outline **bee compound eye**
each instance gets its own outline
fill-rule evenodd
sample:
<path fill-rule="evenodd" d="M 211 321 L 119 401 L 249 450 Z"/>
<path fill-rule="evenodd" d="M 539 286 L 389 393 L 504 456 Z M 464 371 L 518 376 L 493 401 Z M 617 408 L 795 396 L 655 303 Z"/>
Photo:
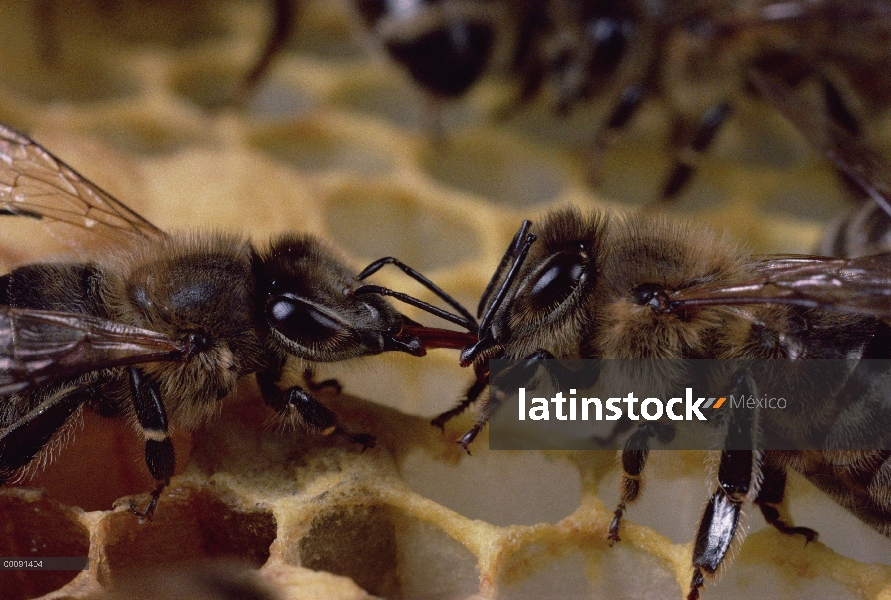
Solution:
<path fill-rule="evenodd" d="M 559 253 L 548 259 L 538 270 L 531 282 L 531 288 L 528 293 L 528 298 L 538 306 L 551 307 L 559 305 L 569 297 L 586 275 L 585 260 L 583 256 L 575 253 Z"/>
<path fill-rule="evenodd" d="M 267 304 L 266 315 L 272 327 L 288 339 L 302 343 L 323 342 L 346 332 L 347 328 L 345 324 L 335 316 L 292 294 L 282 294 L 271 298 Z"/>

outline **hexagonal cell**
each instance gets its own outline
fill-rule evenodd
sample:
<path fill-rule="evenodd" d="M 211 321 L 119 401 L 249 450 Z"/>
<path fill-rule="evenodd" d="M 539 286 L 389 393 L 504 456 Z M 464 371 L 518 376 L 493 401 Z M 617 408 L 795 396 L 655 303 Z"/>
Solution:
<path fill-rule="evenodd" d="M 478 592 L 480 579 L 476 556 L 459 542 L 431 524 L 407 516 L 397 517 L 396 521 L 401 589 L 400 597 L 415 600 L 448 600 L 470 596 Z"/>
<path fill-rule="evenodd" d="M 385 173 L 394 167 L 389 153 L 378 147 L 363 143 L 366 138 L 352 135 L 336 126 L 315 120 L 291 123 L 287 125 L 257 132 L 252 136 L 251 143 L 277 158 L 286 162 L 300 170 L 314 172 L 353 172 L 372 175 Z"/>
<path fill-rule="evenodd" d="M 819 534 L 819 541 L 839 554 L 861 562 L 891 565 L 891 537 L 884 535 L 859 519 L 840 505 L 830 496 L 817 489 L 814 485 L 797 474 L 793 473 L 788 477 L 785 501 L 794 524 L 814 528 Z"/>
<path fill-rule="evenodd" d="M 141 524 L 130 511 L 118 511 L 106 515 L 99 525 L 100 534 L 104 540 L 104 555 L 97 568 L 97 578 L 105 585 L 113 585 L 145 570 L 154 570 L 179 563 L 204 560 L 209 558 L 234 560 L 258 567 L 269 559 L 269 548 L 277 534 L 276 520 L 272 514 L 261 509 L 249 510 L 229 505 L 212 495 L 209 491 L 189 488 L 175 488 L 161 496 L 154 518 L 151 522 Z"/>
<path fill-rule="evenodd" d="M 89 596 L 90 600 L 146 600 L 169 599 L 209 600 L 280 600 L 281 596 L 259 577 L 256 571 L 245 563 L 223 560 L 209 560 L 175 565 L 170 567 L 133 573 L 131 577 L 115 582 L 114 586 L 98 596 Z"/>
<path fill-rule="evenodd" d="M 123 115 L 114 123 L 102 123 L 91 131 L 110 144 L 142 156 L 155 156 L 173 153 L 189 146 L 210 144 L 210 137 L 195 129 L 188 130 L 171 123 L 161 121 L 148 115 Z"/>
<path fill-rule="evenodd" d="M 556 600 L 566 598 L 605 598 L 629 600 L 643 598 L 650 600 L 679 598 L 681 592 L 669 565 L 638 549 L 622 546 L 573 549 L 571 544 L 549 545 L 534 543 L 525 547 L 509 559 L 496 584 L 497 600 Z"/>
<path fill-rule="evenodd" d="M 760 568 L 751 566 L 744 568 L 730 564 L 725 575 L 714 581 L 707 581 L 703 595 L 710 597 L 719 597 L 723 600 L 748 600 L 752 598 L 782 598 L 786 600 L 859 600 L 865 597 L 836 580 L 826 576 L 811 578 L 805 580 L 786 577 L 774 568 Z"/>
<path fill-rule="evenodd" d="M 242 79 L 245 75 L 246 70 L 238 64 L 233 64 L 232 60 L 226 61 L 219 56 L 220 60 L 199 61 L 189 64 L 173 76 L 172 86 L 174 92 L 200 107 L 206 109 L 217 109 L 232 103 Z"/>
<path fill-rule="evenodd" d="M 588 564 L 588 572 L 593 582 L 592 586 L 594 591 L 593 597 L 600 598 L 626 599 L 630 600 L 640 598 L 673 600 L 682 596 L 683 592 L 680 588 L 670 565 L 643 550 L 626 545 L 619 544 L 611 548 L 603 548 Z"/>
<path fill-rule="evenodd" d="M 330 100 L 335 106 L 351 112 L 357 112 L 386 120 L 406 129 L 418 131 L 429 129 L 434 121 L 432 111 L 423 101 L 423 96 L 419 91 L 411 88 L 409 82 L 400 78 L 393 72 L 386 73 L 387 77 L 382 77 L 383 73 L 377 72 L 373 65 L 368 65 L 364 68 L 356 70 L 355 76 L 345 78 L 343 85 L 333 91 Z"/>
<path fill-rule="evenodd" d="M 428 209 L 420 205 L 413 192 L 389 185 L 372 185 L 366 183 L 341 187 L 330 197 L 326 214 L 326 226 L 332 237 L 337 243 L 357 256 L 371 260 L 390 255 L 395 256 L 423 272 L 456 265 L 481 254 L 481 246 L 476 234 L 464 220 L 455 215 Z"/>
<path fill-rule="evenodd" d="M 475 449 L 473 456 L 465 456 L 458 465 L 447 464 L 431 459 L 426 453 L 414 452 L 408 455 L 401 465 L 401 474 L 406 484 L 414 491 L 471 519 L 480 519 L 495 525 L 531 525 L 543 522 L 557 522 L 578 509 L 581 495 L 581 482 L 577 468 L 563 460 L 550 460 L 537 452 L 489 451 Z"/>
<path fill-rule="evenodd" d="M 0 491 L 0 556 L 7 558 L 71 557 L 87 557 L 89 552 L 89 532 L 79 521 L 78 512 L 49 499 L 38 491 L 5 489 Z M 15 600 L 32 598 L 46 594 L 61 587 L 78 575 L 81 571 L 0 570 L 0 595 L 5 600 Z"/>
<path fill-rule="evenodd" d="M 274 73 L 270 73 L 267 77 L 259 82 L 255 90 L 246 100 L 245 109 L 252 114 L 265 119 L 279 118 L 290 119 L 308 112 L 312 108 L 318 105 L 318 99 L 309 91 L 300 87 L 295 87 L 294 83 L 285 81 Z"/>
<path fill-rule="evenodd" d="M 404 514 L 390 506 L 370 502 L 336 507 L 324 511 L 315 517 L 299 544 L 300 562 L 302 566 L 349 577 L 368 593 L 385 598 L 410 598 L 420 600 L 441 600 L 464 597 L 478 592 L 479 582 L 476 557 L 461 544 L 430 524 Z"/>
<path fill-rule="evenodd" d="M 54 0 L 50 2 L 35 3 L 35 7 L 44 8 L 37 25 L 48 35 L 61 36 L 60 44 L 62 52 L 68 44 L 96 44 L 99 51 L 105 48 L 100 45 L 113 41 L 128 44 L 147 44 L 178 48 L 191 47 L 229 34 L 224 11 L 215 10 L 221 3 L 208 0 L 185 2 L 178 0 L 156 0 L 149 2 L 138 0 L 128 0 L 113 2 L 84 2 L 80 0 Z"/>
<path fill-rule="evenodd" d="M 66 102 L 85 104 L 134 97 L 139 91 L 138 85 L 127 77 L 99 61 L 87 62 L 86 61 L 66 64 L 64 69 L 52 70 L 44 68 L 39 65 L 29 65 L 15 62 L 11 64 L 3 61 L 3 86 L 16 95 L 40 103 L 51 103 Z"/>
<path fill-rule="evenodd" d="M 487 198 L 492 201 L 519 207 L 527 207 L 545 203 L 554 199 L 563 192 L 566 176 L 560 165 L 551 155 L 525 147 L 516 139 L 497 137 L 486 131 L 468 130 L 452 135 L 446 144 L 431 145 L 421 157 L 422 168 L 437 180 L 446 185 Z"/>
<path fill-rule="evenodd" d="M 835 567 L 838 563 L 838 557 L 814 544 L 804 545 L 799 537 L 784 535 L 770 528 L 749 537 L 736 554 L 725 560 L 720 576 L 716 579 L 706 578 L 704 593 L 711 597 L 739 600 L 751 598 L 780 598 L 792 600 L 851 600 L 873 596 L 865 589 L 857 589 L 853 583 L 842 583 L 850 577 L 855 577 L 853 573 L 842 575 Z M 884 575 L 884 581 L 887 586 L 888 576 Z M 876 572 L 874 576 L 882 577 Z"/>
<path fill-rule="evenodd" d="M 347 5 L 342 3 L 326 2 L 303 2 L 300 7 L 293 30 L 287 41 L 286 50 L 308 55 L 316 58 L 334 62 L 356 59 L 365 53 L 359 42 L 360 37 L 353 28 L 353 21 L 344 9 Z"/>
<path fill-rule="evenodd" d="M 301 566 L 349 577 L 358 585 L 370 594 L 387 598 L 399 598 L 398 554 L 395 525 L 393 519 L 394 510 L 389 506 L 377 504 L 359 504 L 357 505 L 339 506 L 323 512 L 312 521 L 308 531 L 299 541 L 299 553 Z"/>

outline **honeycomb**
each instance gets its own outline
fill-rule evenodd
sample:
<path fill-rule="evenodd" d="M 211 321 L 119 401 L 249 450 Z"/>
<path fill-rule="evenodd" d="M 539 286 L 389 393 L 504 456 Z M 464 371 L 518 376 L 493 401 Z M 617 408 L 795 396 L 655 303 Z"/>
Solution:
<path fill-rule="evenodd" d="M 635 211 L 655 195 L 668 164 L 665 107 L 649 105 L 603 160 L 596 185 L 591 185 L 584 149 L 592 124 L 606 109 L 596 103 L 558 121 L 543 104 L 533 104 L 509 120 L 493 119 L 506 94 L 496 78 L 481 83 L 463 101 L 431 110 L 431 104 L 360 30 L 347 2 L 300 1 L 297 27 L 265 80 L 243 107 L 228 102 L 262 45 L 272 11 L 261 0 L 173 1 L 32 0 L 0 3 L 0 120 L 24 130 L 91 179 L 165 229 L 200 227 L 243 231 L 259 242 L 282 230 L 308 231 L 327 239 L 357 269 L 379 256 L 397 255 L 473 307 L 518 223 L 562 204 Z M 337 376 L 345 393 L 321 395 L 349 427 L 377 436 L 377 447 L 364 450 L 343 442 L 274 430 L 251 377 L 222 406 L 220 418 L 197 432 L 174 431 L 180 471 L 161 498 L 155 520 L 141 525 L 127 509 L 128 495 L 143 503 L 153 484 L 144 467 L 139 437 L 128 424 L 84 413 L 75 434 L 49 467 L 19 484 L 0 489 L 0 554 L 4 556 L 89 556 L 88 571 L 0 571 L 0 598 L 59 600 L 123 597 L 199 597 L 188 575 L 207 568 L 246 573 L 271 597 L 301 599 L 417 598 L 421 599 L 679 598 L 687 591 L 695 523 L 715 484 L 714 458 L 702 452 L 652 452 L 642 499 L 629 509 L 622 542 L 610 549 L 606 533 L 618 495 L 618 468 L 614 452 L 488 452 L 485 432 L 466 457 L 453 442 L 473 421 L 467 414 L 439 433 L 427 421 L 456 402 L 471 379 L 452 352 L 439 350 L 422 359 L 391 355 L 319 368 L 319 376 Z M 806 252 L 814 247 L 827 223 L 847 209 L 844 192 L 825 165 L 778 115 L 758 103 L 743 101 L 673 213 L 722 228 L 758 252 Z M 745 540 L 737 543 L 717 580 L 707 582 L 704 598 L 891 598 L 891 543 L 793 473 L 786 498 L 793 521 L 819 529 L 820 541 L 809 544 L 767 528 L 757 510 L 745 510 Z M 16 220 L 3 226 L 0 260 L 4 267 L 69 254 L 68 241 Z M 423 289 L 385 269 L 378 281 L 433 301 Z M 429 136 L 435 117 L 448 135 Z M 876 137 L 889 130 L 879 118 Z"/>

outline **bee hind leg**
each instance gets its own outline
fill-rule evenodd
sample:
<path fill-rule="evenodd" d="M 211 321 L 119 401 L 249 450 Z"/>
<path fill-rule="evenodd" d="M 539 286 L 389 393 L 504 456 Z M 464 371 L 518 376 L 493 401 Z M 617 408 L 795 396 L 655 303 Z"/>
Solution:
<path fill-rule="evenodd" d="M 150 473 L 159 483 L 151 493 L 151 499 L 143 511 L 136 510 L 135 502 L 130 502 L 130 509 L 138 517 L 140 522 L 152 519 L 161 493 L 168 484 L 175 471 L 175 454 L 173 444 L 168 432 L 168 424 L 165 407 L 161 398 L 157 382 L 135 367 L 128 367 L 129 379 L 136 417 L 142 430 L 145 441 L 145 460 Z"/>
<path fill-rule="evenodd" d="M 81 387 L 52 397 L 40 404 L 23 417 L 8 427 L 0 431 L 0 486 L 12 478 L 16 471 L 30 463 L 78 408 L 93 397 L 93 389 L 89 387 Z"/>
<path fill-rule="evenodd" d="M 816 539 L 819 535 L 815 530 L 805 527 L 792 526 L 780 518 L 780 514 L 775 505 L 782 504 L 786 481 L 786 475 L 785 471 L 762 464 L 762 481 L 757 497 L 753 502 L 758 506 L 767 522 L 781 532 L 790 535 L 803 535 L 806 544 Z"/>
<path fill-rule="evenodd" d="M 742 505 L 756 483 L 754 475 L 760 466 L 760 453 L 754 451 L 755 413 L 749 410 L 733 410 L 730 416 L 728 428 L 720 458 L 718 477 L 719 486 L 707 504 L 701 518 L 695 540 L 692 560 L 693 574 L 687 599 L 696 600 L 700 597 L 699 590 L 704 584 L 704 572 L 712 576 L 724 559 L 736 532 Z M 741 394 L 756 394 L 755 384 L 748 372 L 739 370 L 732 379 L 735 388 Z"/>

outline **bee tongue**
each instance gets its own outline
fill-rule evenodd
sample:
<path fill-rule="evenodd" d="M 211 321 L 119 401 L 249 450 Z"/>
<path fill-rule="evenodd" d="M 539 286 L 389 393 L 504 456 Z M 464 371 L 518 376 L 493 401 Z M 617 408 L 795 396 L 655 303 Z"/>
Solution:
<path fill-rule="evenodd" d="M 382 336 L 384 341 L 383 351 L 398 351 L 403 352 L 420 357 L 426 355 L 426 349 L 419 339 L 413 336 L 404 336 L 401 331 L 398 336 L 386 335 Z"/>
<path fill-rule="evenodd" d="M 419 341 L 425 349 L 430 349 L 440 348 L 457 349 L 462 349 L 477 341 L 477 336 L 471 333 L 427 327 L 413 324 L 414 325 L 405 325 L 400 332 L 399 337 L 408 336 Z"/>

